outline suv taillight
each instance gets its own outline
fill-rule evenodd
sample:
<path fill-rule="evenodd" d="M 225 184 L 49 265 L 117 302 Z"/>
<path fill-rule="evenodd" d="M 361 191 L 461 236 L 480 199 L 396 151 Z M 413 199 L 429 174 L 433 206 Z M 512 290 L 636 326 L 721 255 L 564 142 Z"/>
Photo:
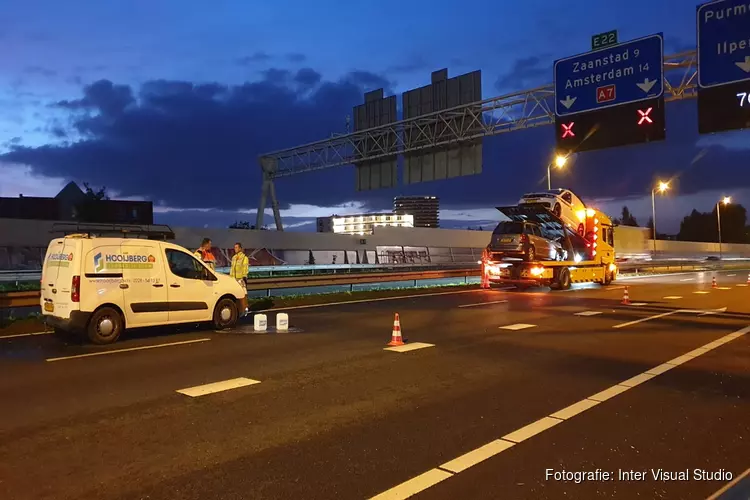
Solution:
<path fill-rule="evenodd" d="M 528 235 L 526 234 L 521 234 L 521 241 L 524 243 L 528 242 Z"/>
<path fill-rule="evenodd" d="M 72 277 L 71 290 L 71 302 L 80 302 L 80 276 L 77 275 Z"/>

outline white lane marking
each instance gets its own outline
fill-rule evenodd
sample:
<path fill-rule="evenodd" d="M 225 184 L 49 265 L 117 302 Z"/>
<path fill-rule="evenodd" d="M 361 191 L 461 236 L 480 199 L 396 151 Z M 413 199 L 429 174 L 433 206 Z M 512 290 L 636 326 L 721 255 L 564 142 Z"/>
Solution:
<path fill-rule="evenodd" d="M 655 315 L 624 323 L 618 324 L 613 326 L 613 328 L 620 328 L 633 325 L 652 320 L 668 316 L 680 312 L 677 310 L 671 311 Z"/>
<path fill-rule="evenodd" d="M 507 441 L 519 443 L 552 427 L 596 405 L 628 390 L 635 386 L 634 381 L 640 380 L 640 375 L 653 375 L 663 373 L 675 367 L 665 363 L 649 370 L 567 407 L 502 437 L 499 441 Z M 371 500 L 404 500 L 456 474 L 436 468 L 390 489 Z M 750 326 L 736 331 L 690 352 L 701 351 L 709 352 L 708 346 L 718 344 L 719 340 L 726 343 L 742 336 L 750 332 Z M 481 453 L 473 455 L 469 451 L 457 459 L 464 457 L 473 457 L 471 465 L 481 462 Z M 489 445 L 485 445 L 473 451 L 479 451 Z M 631 383 L 631 386 L 621 385 L 625 383 Z M 456 460 L 445 463 L 445 465 L 450 464 Z M 488 459 L 496 453 L 488 456 Z M 492 445 L 495 441 L 488 444 Z"/>
<path fill-rule="evenodd" d="M 396 352 L 407 352 L 424 348 L 434 347 L 434 344 L 425 343 L 417 342 L 412 343 L 407 343 L 401 346 L 386 347 L 384 350 Z"/>
<path fill-rule="evenodd" d="M 496 304 L 506 303 L 509 301 L 507 300 L 499 300 L 495 301 L 491 301 L 478 303 L 468 304 L 459 305 L 458 308 L 474 307 L 487 305 Z"/>
<path fill-rule="evenodd" d="M 721 286 L 723 287 L 718 287 L 715 289 L 722 290 L 729 290 L 732 288 L 730 287 L 725 287 Z"/>
<path fill-rule="evenodd" d="M 634 302 L 629 305 L 634 306 L 644 306 L 648 305 L 647 303 L 643 302 Z"/>
<path fill-rule="evenodd" d="M 469 452 L 459 457 L 441 465 L 440 468 L 455 473 L 459 473 L 512 447 L 515 443 L 501 439 L 498 439 Z"/>
<path fill-rule="evenodd" d="M 454 474 L 440 469 L 434 468 L 371 498 L 370 500 L 404 500 L 440 482 L 453 476 Z"/>
<path fill-rule="evenodd" d="M 601 402 L 590 399 L 585 399 L 549 415 L 554 418 L 557 418 L 562 420 L 566 420 L 587 410 L 599 404 Z"/>
<path fill-rule="evenodd" d="M 137 347 L 120 349 L 116 349 L 91 353 L 61 357 L 49 358 L 46 359 L 47 362 L 51 362 L 63 360 L 82 358 L 97 356 L 114 354 L 118 353 L 152 349 L 173 346 L 189 344 L 201 342 L 210 341 L 210 338 L 202 338 L 191 340 L 183 341 L 161 344 Z"/>
<path fill-rule="evenodd" d="M 740 287 L 746 287 L 749 285 L 747 284 L 738 284 L 735 286 Z"/>
<path fill-rule="evenodd" d="M 750 468 L 725 485 L 715 493 L 710 496 L 707 500 L 719 500 L 721 496 L 728 491 L 738 484 L 744 479 L 750 477 Z"/>
<path fill-rule="evenodd" d="M 197 397 L 238 388 L 261 383 L 260 381 L 242 377 L 223 381 L 206 384 L 178 390 L 176 392 L 192 397 Z"/>
<path fill-rule="evenodd" d="M 547 416 L 540 419 L 525 426 L 502 437 L 501 439 L 516 443 L 519 443 L 536 435 L 562 422 L 562 419 Z"/>
<path fill-rule="evenodd" d="M 513 324 L 499 327 L 499 329 L 511 330 L 514 331 L 535 327 L 537 325 L 529 324 L 519 323 L 517 324 Z"/>
<path fill-rule="evenodd" d="M 709 294 L 710 292 L 711 291 L 706 291 L 700 290 L 702 291 L 695 291 L 692 293 L 697 294 Z"/>
<path fill-rule="evenodd" d="M 734 277 L 737 275 L 735 274 L 728 274 L 727 277 Z"/>
<path fill-rule="evenodd" d="M 603 313 L 600 311 L 583 311 L 581 312 L 576 313 L 573 315 L 580 316 L 584 316 L 588 317 L 589 316 L 593 316 L 598 315 Z"/>
<path fill-rule="evenodd" d="M 681 282 L 693 281 L 696 279 L 694 278 L 687 278 L 683 279 L 680 279 Z"/>
<path fill-rule="evenodd" d="M 666 296 L 662 298 L 666 300 L 676 300 L 684 298 L 681 296 Z"/>
<path fill-rule="evenodd" d="M 5 339 L 23 337 L 29 336 L 48 335 L 54 333 L 51 331 L 47 331 L 45 332 L 36 332 L 30 333 L 16 334 L 6 335 L 0 336 L 0 339 Z"/>
<path fill-rule="evenodd" d="M 657 376 L 652 374 L 646 373 L 642 373 L 638 375 L 620 383 L 622 385 L 631 388 L 641 384 Z"/>
<path fill-rule="evenodd" d="M 396 300 L 413 298 L 468 293 L 472 293 L 488 291 L 480 288 L 468 290 L 460 290 L 444 292 L 439 292 L 386 297 L 367 299 L 362 299 L 327 303 L 280 307 L 260 310 L 251 312 L 261 313 L 299 309 L 339 306 L 342 305 L 383 301 Z M 502 291 L 511 289 L 514 287 L 507 287 L 505 288 L 497 288 L 491 290 L 493 291 Z"/>

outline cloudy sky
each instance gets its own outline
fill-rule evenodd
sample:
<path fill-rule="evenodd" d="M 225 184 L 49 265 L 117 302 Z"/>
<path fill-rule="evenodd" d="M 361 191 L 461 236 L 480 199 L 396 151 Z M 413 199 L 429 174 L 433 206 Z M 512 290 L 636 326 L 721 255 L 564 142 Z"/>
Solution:
<path fill-rule="evenodd" d="M 383 87 L 387 96 L 430 83 L 430 72 L 447 66 L 450 77 L 481 68 L 485 99 L 551 82 L 553 60 L 589 50 L 591 34 L 617 29 L 621 41 L 663 31 L 668 54 L 695 47 L 695 2 L 680 0 L 578 0 L 562 4 L 552 0 L 505 2 L 479 0 L 471 5 L 437 0 L 363 2 L 278 0 L 274 2 L 216 0 L 210 3 L 163 0 L 82 0 L 71 2 L 6 0 L 0 4 L 0 180 L 0 196 L 52 196 L 69 180 L 105 186 L 118 197 L 153 200 L 158 206 L 157 220 L 178 225 L 224 226 L 238 219 L 253 220 L 261 188 L 257 155 L 343 133 L 353 105 L 363 102 L 363 92 Z M 676 232 L 680 218 L 694 208 L 707 211 L 722 194 L 750 206 L 750 132 L 698 137 L 694 100 L 667 106 L 667 142 L 580 154 L 566 172 L 555 175 L 554 184 L 571 188 L 585 199 L 615 214 L 625 202 L 644 225 L 651 211 L 650 187 L 656 179 L 675 178 L 673 194 L 656 202 L 659 230 Z M 353 167 L 344 167 L 278 180 L 276 188 L 288 229 L 314 230 L 310 217 L 340 213 L 390 209 L 395 194 L 440 195 L 444 226 L 459 227 L 485 225 L 498 218 L 493 206 L 515 202 L 523 192 L 545 187 L 545 166 L 554 146 L 554 129 L 545 127 L 485 139 L 483 174 L 476 176 L 356 194 Z"/>

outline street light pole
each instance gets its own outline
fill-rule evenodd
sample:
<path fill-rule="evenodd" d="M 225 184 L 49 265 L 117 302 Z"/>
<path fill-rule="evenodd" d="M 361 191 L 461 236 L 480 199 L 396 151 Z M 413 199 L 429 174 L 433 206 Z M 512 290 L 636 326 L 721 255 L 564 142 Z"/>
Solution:
<path fill-rule="evenodd" d="M 653 249 L 654 259 L 656 256 L 657 249 L 656 244 L 656 232 L 655 209 L 655 194 L 656 188 L 654 188 L 651 193 L 652 201 L 652 231 L 653 245 Z"/>
<path fill-rule="evenodd" d="M 565 165 L 567 161 L 567 156 L 557 155 L 554 159 L 555 166 L 559 169 L 562 169 Z M 552 161 L 547 166 L 547 178 L 548 190 L 551 190 L 551 173 Z"/>
<path fill-rule="evenodd" d="M 722 249 L 721 228 L 720 207 L 720 202 L 717 202 L 716 208 L 717 210 L 718 235 L 719 245 L 719 258 L 721 261 L 722 257 Z"/>
<path fill-rule="evenodd" d="M 548 163 L 547 168 L 547 178 L 548 190 L 551 190 L 551 163 Z"/>

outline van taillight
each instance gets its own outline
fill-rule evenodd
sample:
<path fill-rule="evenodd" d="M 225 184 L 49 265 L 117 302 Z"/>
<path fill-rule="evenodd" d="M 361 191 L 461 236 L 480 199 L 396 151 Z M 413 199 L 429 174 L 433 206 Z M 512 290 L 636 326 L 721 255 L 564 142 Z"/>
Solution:
<path fill-rule="evenodd" d="M 71 292 L 71 302 L 80 302 L 80 276 L 77 275 L 72 277 Z"/>

